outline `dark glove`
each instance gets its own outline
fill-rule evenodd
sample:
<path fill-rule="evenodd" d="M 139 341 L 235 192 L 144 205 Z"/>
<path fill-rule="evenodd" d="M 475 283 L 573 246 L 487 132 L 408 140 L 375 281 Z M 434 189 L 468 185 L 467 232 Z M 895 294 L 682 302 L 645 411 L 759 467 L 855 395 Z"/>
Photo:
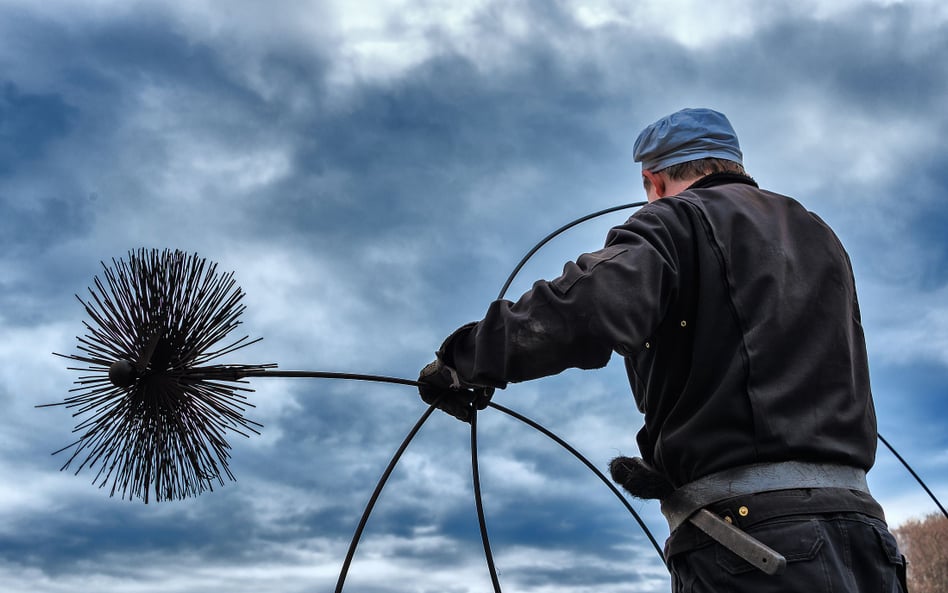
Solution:
<path fill-rule="evenodd" d="M 421 397 L 428 405 L 433 405 L 464 422 L 470 422 L 476 410 L 485 409 L 495 389 L 488 387 L 483 387 L 467 384 L 460 380 L 455 370 L 445 365 L 441 361 L 436 359 L 421 370 L 418 380 L 421 384 L 418 388 Z"/>
<path fill-rule="evenodd" d="M 644 499 L 663 499 L 672 493 L 676 489 L 666 476 L 638 457 L 616 457 L 610 463 L 610 472 L 614 481 L 619 484 L 634 497 Z"/>

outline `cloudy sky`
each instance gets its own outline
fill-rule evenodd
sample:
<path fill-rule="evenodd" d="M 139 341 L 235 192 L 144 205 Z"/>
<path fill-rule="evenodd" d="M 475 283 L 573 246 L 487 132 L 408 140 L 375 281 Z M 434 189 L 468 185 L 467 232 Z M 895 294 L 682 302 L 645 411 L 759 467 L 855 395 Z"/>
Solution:
<path fill-rule="evenodd" d="M 396 447 L 425 409 L 410 387 L 339 381 L 263 378 L 254 381 L 252 419 L 264 424 L 260 437 L 231 437 L 235 481 L 192 500 L 146 504 L 109 497 L 88 472 L 58 471 L 66 458 L 49 454 L 73 441 L 71 410 L 34 406 L 64 400 L 76 377 L 53 352 L 74 353 L 85 316 L 77 299 L 108 262 L 138 248 L 172 248 L 200 254 L 232 272 L 246 293 L 243 331 L 263 339 L 228 362 L 279 363 L 281 368 L 381 374 L 413 378 L 452 329 L 481 316 L 520 257 L 547 232 L 590 211 L 644 199 L 631 147 L 640 128 L 683 106 L 707 106 L 726 112 L 741 137 L 747 167 L 763 187 L 798 198 L 834 226 L 853 258 L 866 329 L 880 430 L 943 499 L 948 499 L 948 114 L 948 10 L 941 1 L 682 0 L 552 2 L 340 0 L 231 1 L 3 0 L 0 4 L 0 428 L 0 589 L 6 592 L 294 592 L 332 590 L 366 501 Z M 666 591 L 669 582 L 656 554 L 626 509 L 586 468 L 545 437 L 497 411 L 480 415 L 481 482 L 494 553 L 504 590 L 525 593 Z M 345 590 L 376 593 L 485 591 L 490 588 L 473 507 L 467 426 L 439 413 L 427 422 L 400 462 L 371 519 L 350 570 Z M 545 424 L 603 469 L 616 454 L 637 454 L 633 436 L 641 424 L 618 359 L 600 372 L 574 371 L 500 391 L 495 400 Z M 564 262 L 600 246 L 608 228 L 629 216 L 624 211 L 583 224 L 544 247 L 509 290 L 516 297 L 536 279 L 558 276 Z M 886 449 L 881 448 L 869 482 L 894 525 L 937 508 Z M 656 504 L 633 502 L 660 542 L 668 533 Z"/>

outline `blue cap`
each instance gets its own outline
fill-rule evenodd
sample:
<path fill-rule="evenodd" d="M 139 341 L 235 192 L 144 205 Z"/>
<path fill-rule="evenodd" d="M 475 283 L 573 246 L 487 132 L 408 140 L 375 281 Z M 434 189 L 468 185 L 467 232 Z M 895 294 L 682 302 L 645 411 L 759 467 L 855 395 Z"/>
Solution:
<path fill-rule="evenodd" d="M 684 109 L 662 118 L 644 129 L 636 140 L 633 151 L 634 160 L 641 163 L 644 170 L 659 171 L 673 165 L 705 158 L 718 158 L 732 161 L 742 164 L 742 155 L 736 133 L 725 115 L 710 109 L 698 108 L 696 109 Z"/>

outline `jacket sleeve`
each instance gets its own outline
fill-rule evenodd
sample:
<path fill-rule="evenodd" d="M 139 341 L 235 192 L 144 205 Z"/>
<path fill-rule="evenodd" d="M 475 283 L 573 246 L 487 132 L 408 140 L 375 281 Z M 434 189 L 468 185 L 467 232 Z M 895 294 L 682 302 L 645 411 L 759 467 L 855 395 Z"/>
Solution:
<path fill-rule="evenodd" d="M 667 224 L 667 210 L 656 203 L 641 209 L 623 225 L 610 230 L 604 249 L 582 255 L 574 262 L 567 263 L 561 276 L 551 281 L 539 281 L 517 301 L 497 300 L 491 304 L 484 319 L 461 327 L 443 343 L 440 354 L 443 361 L 457 370 L 461 378 L 473 384 L 496 387 L 559 373 L 568 368 L 590 369 L 605 366 L 614 351 L 626 356 L 639 351 L 663 317 L 669 301 L 677 292 L 677 256 L 674 224 Z"/>

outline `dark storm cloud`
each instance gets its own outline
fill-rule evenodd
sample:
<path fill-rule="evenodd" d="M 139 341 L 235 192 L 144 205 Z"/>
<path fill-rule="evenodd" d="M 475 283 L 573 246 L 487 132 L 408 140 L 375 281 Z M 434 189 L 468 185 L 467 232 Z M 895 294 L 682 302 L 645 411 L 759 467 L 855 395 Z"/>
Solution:
<path fill-rule="evenodd" d="M 51 148 L 71 133 L 81 113 L 58 93 L 33 93 L 20 89 L 15 83 L 7 81 L 0 84 L 0 200 L 3 204 L 3 215 L 0 221 L 0 247 L 8 257 L 31 258 L 64 240 L 68 240 L 87 233 L 91 225 L 92 213 L 88 200 L 67 184 L 59 187 L 24 188 L 6 180 L 54 173 L 42 165 L 44 158 L 48 157 Z M 11 318 L 20 319 L 16 306 L 3 308 Z M 24 287 L 8 285 L 4 293 L 8 296 Z"/>
<path fill-rule="evenodd" d="M 5 217 L 0 224 L 0 246 L 10 255 L 21 257 L 35 255 L 37 250 L 44 250 L 59 243 L 84 235 L 90 231 L 94 212 L 85 196 L 51 194 L 42 196 L 30 196 L 22 201 L 11 195 L 4 211 Z"/>
<path fill-rule="evenodd" d="M 588 127 L 588 116 L 607 107 L 590 90 L 564 94 L 555 92 L 563 83 L 563 78 L 531 64 L 515 78 L 499 80 L 479 72 L 468 58 L 460 55 L 439 55 L 415 68 L 396 82 L 359 87 L 342 113 L 307 114 L 308 121 L 299 122 L 301 139 L 295 162 L 300 175 L 274 197 L 275 204 L 259 205 L 277 215 L 272 224 L 293 224 L 314 241 L 339 229 L 357 232 L 356 241 L 433 226 L 455 235 L 458 243 L 468 241 L 481 229 L 465 228 L 456 222 L 491 177 L 525 165 L 558 164 L 568 171 L 616 152 Z M 516 208 L 549 200 L 552 186 L 543 184 L 534 195 L 514 196 L 487 220 L 501 224 L 507 219 L 503 207 Z M 321 179 L 329 171 L 346 173 L 343 186 L 320 191 Z M 573 190 L 578 179 L 558 189 L 562 194 Z"/>
<path fill-rule="evenodd" d="M 748 105 L 762 121 L 769 116 L 779 120 L 786 107 L 806 96 L 805 91 L 820 91 L 819 99 L 839 107 L 843 105 L 879 119 L 937 109 L 946 87 L 944 55 L 948 49 L 943 24 L 931 23 L 931 30 L 919 36 L 920 14 L 905 4 L 871 5 L 854 8 L 831 20 L 801 15 L 775 21 L 748 35 L 735 35 L 716 44 L 712 51 L 689 52 L 672 58 L 672 63 L 684 66 L 681 77 L 673 69 L 667 70 L 671 84 L 678 86 L 696 84 L 718 87 L 716 94 L 751 94 Z M 765 97 L 776 102 L 771 110 L 760 100 Z M 726 81 L 725 91 L 715 83 Z"/>
<path fill-rule="evenodd" d="M 941 419 L 948 410 L 948 404 L 945 400 L 946 385 L 948 385 L 948 369 L 943 362 L 917 360 L 899 364 L 889 363 L 884 365 L 885 371 L 879 373 L 880 378 L 874 386 L 874 391 L 906 404 L 898 411 L 900 423 L 904 422 L 913 428 L 911 433 L 900 432 L 890 435 L 900 441 L 907 441 L 914 437 L 932 440 L 926 444 L 929 451 L 942 451 L 948 449 L 948 436 L 941 429 Z"/>
<path fill-rule="evenodd" d="M 946 87 L 945 75 L 947 66 L 942 58 L 948 50 L 945 25 L 936 25 L 922 37 L 918 37 L 919 17 L 908 4 L 863 7 L 841 19 L 820 23 L 785 23 L 775 27 L 760 39 L 760 48 L 772 48 L 781 63 L 798 67 L 788 73 L 787 80 L 802 81 L 824 90 L 838 101 L 878 118 L 890 117 L 910 113 L 924 113 L 938 109 Z M 758 53 L 770 57 L 771 53 Z"/>
<path fill-rule="evenodd" d="M 210 557 L 247 557 L 253 553 L 243 542 L 253 541 L 256 527 L 252 523 L 233 519 L 248 511 L 238 500 L 231 498 L 225 506 L 219 504 L 203 508 L 200 517 L 177 517 L 173 522 L 161 514 L 156 515 L 136 505 L 106 499 L 89 504 L 82 510 L 67 507 L 39 522 L 24 517 L 8 525 L 9 532 L 0 535 L 0 549 L 6 562 L 39 569 L 52 576 L 69 574 L 91 563 L 108 567 L 108 559 L 117 554 L 130 553 L 145 555 L 158 552 L 186 552 Z M 115 572 L 127 571 L 130 567 L 116 566 Z"/>
<path fill-rule="evenodd" d="M 596 174 L 613 175 L 630 165 L 626 149 L 633 131 L 616 126 L 616 116 L 644 118 L 658 101 L 647 90 L 647 80 L 659 80 L 669 96 L 715 95 L 719 101 L 754 107 L 752 111 L 734 113 L 749 137 L 768 136 L 768 129 L 787 134 L 797 121 L 788 118 L 790 109 L 811 92 L 820 94 L 828 105 L 815 105 L 883 124 L 884 118 L 934 109 L 945 94 L 944 41 L 912 42 L 912 13 L 905 7 L 870 7 L 856 17 L 827 21 L 800 18 L 773 24 L 751 36 L 722 41 L 711 51 L 697 51 L 666 41 L 637 37 L 613 30 L 591 33 L 565 18 L 540 18 L 542 26 L 561 40 L 576 40 L 573 69 L 563 66 L 563 52 L 535 38 L 522 46 L 511 67 L 499 72 L 481 73 L 465 55 L 439 54 L 395 81 L 363 85 L 354 94 L 345 113 L 309 114 L 294 127 L 305 130 L 296 159 L 298 174 L 275 198 L 273 225 L 294 221 L 309 238 L 333 236 L 333 229 L 356 229 L 354 239 L 449 225 L 458 208 L 476 201 L 490 178 L 519 167 L 539 167 L 559 173 L 538 183 L 529 196 L 506 191 L 492 218 L 483 218 L 501 233 L 512 230 L 504 211 L 530 208 L 538 218 L 594 194 Z M 661 59 L 603 63 L 585 49 L 599 44 L 611 47 L 616 55 L 652 55 Z M 848 138 L 827 127 L 823 144 L 830 153 Z M 343 185 L 320 188 L 325 171 L 347 172 Z M 450 228 L 461 242 L 468 243 L 473 230 Z M 774 146 L 793 154 L 793 142 Z M 751 161 L 770 156 L 749 154 Z M 668 99 L 663 96 L 660 109 L 666 109 Z"/>
<path fill-rule="evenodd" d="M 902 202 L 907 207 L 905 233 L 899 238 L 924 246 L 920 261 L 921 265 L 914 283 L 922 291 L 929 292 L 944 288 L 948 281 L 948 210 L 945 206 L 945 196 L 948 191 L 948 159 L 944 153 L 931 155 L 910 173 L 914 180 L 911 188 L 893 187 L 890 195 L 893 202 Z M 942 122 L 936 132 L 941 138 L 948 129 L 948 122 Z"/>
<path fill-rule="evenodd" d="M 52 94 L 40 94 L 22 93 L 13 82 L 5 82 L 0 89 L 0 175 L 10 175 L 18 165 L 27 164 L 43 156 L 48 145 L 67 134 L 72 126 L 77 114 L 75 108 L 67 104 L 60 95 Z"/>

